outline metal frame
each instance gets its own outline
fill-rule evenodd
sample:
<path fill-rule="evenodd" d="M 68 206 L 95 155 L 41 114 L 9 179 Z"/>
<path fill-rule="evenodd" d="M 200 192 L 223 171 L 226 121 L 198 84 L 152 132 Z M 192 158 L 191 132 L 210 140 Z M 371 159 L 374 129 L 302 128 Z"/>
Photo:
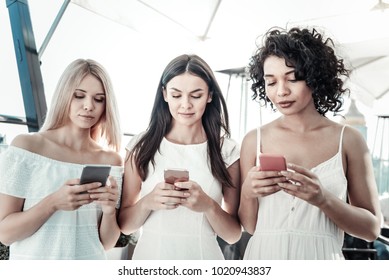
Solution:
<path fill-rule="evenodd" d="M 8 9 L 11 26 L 14 45 L 15 53 L 23 99 L 26 117 L 4 115 L 0 113 L 0 123 L 4 123 L 20 125 L 26 125 L 29 132 L 33 132 L 38 131 L 43 124 L 47 111 L 45 95 L 41 70 L 41 64 L 40 60 L 71 0 L 63 0 L 63 3 L 38 52 L 36 47 L 30 14 L 28 0 L 6 0 L 6 5 Z M 125 136 L 133 136 L 133 133 L 124 133 Z"/>
<path fill-rule="evenodd" d="M 21 88 L 26 116 L 26 122 L 29 131 L 38 131 L 42 124 L 47 111 L 47 107 L 45 98 L 44 89 L 38 54 L 35 43 L 35 39 L 32 27 L 31 19 L 27 0 L 7 0 L 6 3 L 9 13 L 15 52 L 18 69 Z"/>

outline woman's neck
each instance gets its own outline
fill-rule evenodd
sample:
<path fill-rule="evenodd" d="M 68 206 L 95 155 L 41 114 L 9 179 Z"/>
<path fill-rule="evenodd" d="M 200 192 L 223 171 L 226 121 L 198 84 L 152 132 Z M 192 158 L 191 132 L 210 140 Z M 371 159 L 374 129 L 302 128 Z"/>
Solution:
<path fill-rule="evenodd" d="M 300 115 L 286 116 L 284 115 L 279 118 L 279 124 L 282 128 L 290 130 L 301 133 L 311 131 L 323 126 L 329 120 L 326 118 L 318 113 L 316 114 L 311 114 L 308 116 L 304 115 Z"/>
<path fill-rule="evenodd" d="M 165 136 L 165 138 L 171 142 L 179 144 L 198 144 L 203 143 L 207 141 L 207 137 L 204 129 L 203 126 L 199 127 L 177 126 L 173 126 L 173 127 Z"/>
<path fill-rule="evenodd" d="M 45 132 L 48 138 L 55 142 L 59 145 L 67 147 L 72 150 L 79 151 L 84 151 L 89 150 L 94 143 L 90 136 L 90 130 L 86 129 L 76 129 L 68 126 L 64 126 L 57 129 Z"/>

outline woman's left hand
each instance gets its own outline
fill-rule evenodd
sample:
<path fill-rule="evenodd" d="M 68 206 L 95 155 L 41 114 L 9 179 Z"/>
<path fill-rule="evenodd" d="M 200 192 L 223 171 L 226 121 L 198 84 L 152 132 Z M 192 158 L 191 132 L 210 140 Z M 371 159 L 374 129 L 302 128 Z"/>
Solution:
<path fill-rule="evenodd" d="M 109 176 L 109 180 L 110 184 L 93 190 L 88 191 L 90 194 L 90 198 L 94 200 L 94 203 L 100 204 L 102 207 L 102 212 L 105 214 L 112 214 L 116 213 L 116 207 L 119 197 L 119 193 L 117 184 L 115 179 L 111 176 Z"/>
<path fill-rule="evenodd" d="M 304 200 L 313 205 L 318 206 L 318 207 L 324 203 L 325 199 L 325 194 L 320 181 L 316 174 L 306 168 L 293 164 L 288 164 L 288 169 L 295 171 L 281 171 L 279 174 L 285 176 L 287 182 L 279 183 L 278 184 L 285 192 L 289 194 Z"/>
<path fill-rule="evenodd" d="M 174 184 L 177 189 L 178 190 L 182 189 L 191 194 L 187 197 L 186 197 L 185 201 L 181 202 L 181 205 L 190 209 L 197 212 L 205 212 L 211 208 L 213 204 L 213 199 L 208 196 L 196 182 L 192 181 L 187 181 L 185 182 L 177 182 Z"/>

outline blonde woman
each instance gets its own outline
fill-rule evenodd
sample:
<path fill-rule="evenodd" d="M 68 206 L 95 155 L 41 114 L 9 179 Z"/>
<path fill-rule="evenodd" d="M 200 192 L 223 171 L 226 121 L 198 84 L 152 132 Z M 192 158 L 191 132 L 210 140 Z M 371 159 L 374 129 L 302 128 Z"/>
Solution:
<path fill-rule="evenodd" d="M 114 246 L 120 234 L 116 218 L 116 207 L 119 202 L 122 178 L 122 159 L 119 154 L 121 134 L 117 107 L 112 85 L 108 74 L 100 64 L 92 60 L 78 59 L 71 63 L 65 70 L 60 79 L 52 100 L 52 104 L 42 128 L 39 132 L 26 134 L 17 136 L 6 151 L 1 154 L 0 161 L 1 180 L 0 185 L 0 240 L 3 244 L 10 245 L 10 259 L 106 259 L 105 250 Z M 111 175 L 105 187 L 98 183 L 80 184 L 79 180 L 83 167 L 88 164 L 100 164 L 111 165 Z M 101 141 L 105 142 L 108 148 L 102 147 Z"/>

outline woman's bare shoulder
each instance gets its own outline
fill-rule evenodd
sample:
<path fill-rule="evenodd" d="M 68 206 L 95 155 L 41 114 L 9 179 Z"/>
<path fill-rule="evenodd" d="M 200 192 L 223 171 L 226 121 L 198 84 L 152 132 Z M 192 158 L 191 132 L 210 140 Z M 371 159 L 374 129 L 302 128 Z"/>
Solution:
<path fill-rule="evenodd" d="M 24 134 L 21 134 L 17 136 L 12 140 L 11 145 L 28 151 L 36 153 L 38 152 L 40 148 L 44 146 L 44 137 L 39 133 L 28 133 Z"/>
<path fill-rule="evenodd" d="M 366 151 L 368 148 L 367 149 L 367 144 L 365 139 L 361 132 L 355 128 L 353 127 L 347 126 L 344 128 L 343 143 L 347 143 L 347 145 L 345 145 L 344 144 L 346 152 L 348 150 L 352 153 L 353 151 L 358 150 Z"/>
<path fill-rule="evenodd" d="M 273 133 L 271 132 L 277 129 L 279 129 L 282 127 L 279 124 L 278 119 L 274 120 L 261 126 L 261 133 L 265 134 L 268 133 Z"/>
<path fill-rule="evenodd" d="M 256 142 L 257 132 L 257 128 L 253 129 L 246 133 L 242 141 L 242 145 L 246 145 L 251 144 Z"/>
<path fill-rule="evenodd" d="M 106 150 L 103 151 L 104 158 L 104 162 L 113 166 L 123 166 L 123 160 L 122 156 L 118 153 L 114 151 Z"/>

